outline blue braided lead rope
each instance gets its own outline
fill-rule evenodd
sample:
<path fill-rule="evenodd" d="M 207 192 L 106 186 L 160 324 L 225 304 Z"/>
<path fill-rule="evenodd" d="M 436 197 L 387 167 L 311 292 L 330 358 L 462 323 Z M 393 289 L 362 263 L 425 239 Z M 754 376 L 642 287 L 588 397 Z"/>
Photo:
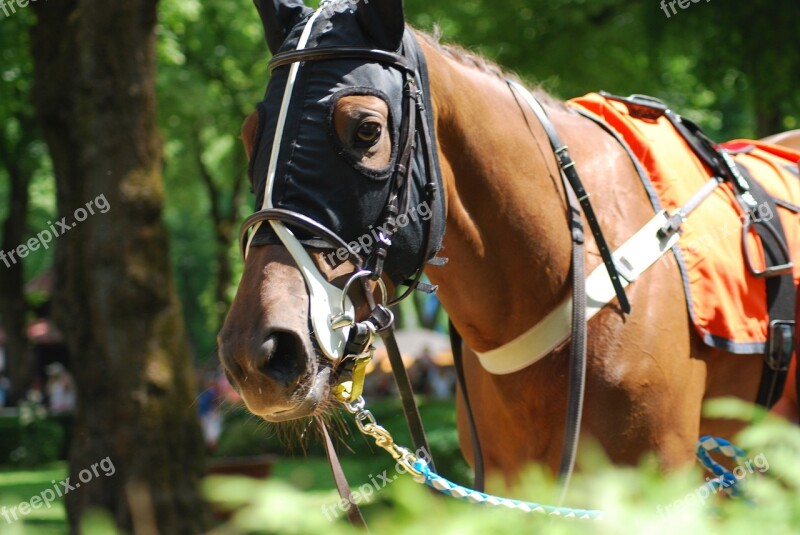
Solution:
<path fill-rule="evenodd" d="M 501 507 L 529 513 L 536 513 L 551 516 L 583 520 L 603 520 L 603 513 L 598 510 L 590 510 L 551 506 L 499 497 L 487 494 L 461 486 L 446 479 L 431 471 L 425 461 L 418 458 L 413 467 L 424 477 L 424 484 L 443 494 L 469 503 L 480 504 L 490 507 Z"/>
<path fill-rule="evenodd" d="M 711 453 L 720 453 L 725 456 L 734 460 L 740 465 L 744 465 L 748 460 L 744 451 L 726 440 L 721 438 L 706 435 L 699 439 L 696 455 L 698 460 L 703 464 L 705 468 L 713 473 L 717 478 L 711 480 L 711 483 L 716 482 L 720 484 L 720 488 L 725 492 L 735 497 L 742 497 L 742 490 L 736 485 L 739 481 L 735 475 L 715 461 L 711 456 Z"/>
<path fill-rule="evenodd" d="M 501 507 L 528 513 L 535 513 L 550 516 L 583 520 L 603 520 L 604 515 L 603 511 L 568 508 L 509 499 L 487 494 L 459 485 L 440 476 L 432 471 L 424 460 L 418 458 L 413 466 L 422 476 L 413 478 L 445 495 L 468 503 L 479 504 L 491 507 Z M 699 439 L 696 454 L 699 461 L 717 477 L 709 481 L 712 485 L 716 482 L 725 492 L 737 497 L 742 495 L 741 489 L 737 487 L 738 480 L 736 476 L 711 458 L 711 453 L 719 453 L 734 460 L 741 465 L 747 462 L 747 457 L 744 451 L 723 438 L 704 436 Z"/>

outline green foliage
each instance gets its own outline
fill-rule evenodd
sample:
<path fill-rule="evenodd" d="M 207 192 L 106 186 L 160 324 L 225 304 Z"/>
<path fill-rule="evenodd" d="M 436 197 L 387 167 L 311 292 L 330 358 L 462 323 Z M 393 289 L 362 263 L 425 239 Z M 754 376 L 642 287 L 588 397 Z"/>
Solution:
<path fill-rule="evenodd" d="M 20 446 L 21 428 L 18 417 L 0 417 L 0 435 L 2 439 L 0 442 L 0 466 L 9 464 L 11 461 L 11 454 Z"/>
<path fill-rule="evenodd" d="M 601 453 L 585 441 L 579 461 L 580 472 L 575 478 L 565 503 L 571 506 L 600 509 L 606 513 L 605 521 L 594 523 L 556 519 L 466 504 L 449 498 L 435 498 L 406 475 L 378 491 L 372 504 L 364 508 L 372 532 L 397 534 L 436 533 L 485 533 L 508 534 L 544 532 L 556 534 L 599 533 L 646 533 L 650 534 L 701 533 L 749 534 L 762 531 L 766 525 L 769 533 L 782 534 L 797 533 L 800 528 L 800 474 L 795 461 L 800 451 L 800 429 L 770 417 L 747 429 L 735 442 L 746 449 L 751 459 L 766 460 L 742 480 L 748 500 L 723 499 L 720 492 L 702 501 L 697 491 L 705 476 L 695 467 L 664 475 L 654 459 L 647 459 L 637 468 L 612 467 Z M 326 533 L 335 534 L 358 533 L 347 525 L 342 515 L 333 523 L 328 520 L 339 498 L 333 492 L 302 492 L 282 481 L 263 482 L 232 478 L 208 478 L 204 485 L 206 495 L 215 506 L 235 511 L 231 522 L 224 527 L 226 533 Z M 517 488 L 499 490 L 503 495 L 554 504 L 558 495 L 557 483 L 533 466 Z M 356 488 L 369 480 L 354 480 L 350 482 Z M 503 488 L 502 481 L 490 482 L 494 488 Z M 752 416 L 753 407 L 744 409 Z"/>
<path fill-rule="evenodd" d="M 32 467 L 50 463 L 60 458 L 64 447 L 64 427 L 57 421 L 40 415 L 33 415 L 29 421 L 21 422 L 22 418 L 10 417 L 0 418 L 0 435 L 2 439 L 0 443 L 0 466 Z M 36 408 L 24 407 L 23 411 L 29 414 Z"/>
<path fill-rule="evenodd" d="M 282 453 L 284 448 L 274 431 L 269 430 L 266 423 L 249 413 L 243 407 L 234 409 L 224 415 L 223 431 L 220 437 L 218 447 L 214 453 L 214 457 L 243 457 L 260 455 L 266 453 Z"/>
<path fill-rule="evenodd" d="M 302 423 L 296 428 L 300 431 L 279 433 L 276 427 L 256 418 L 241 408 L 232 410 L 225 415 L 222 435 L 215 456 L 220 457 L 239 457 L 269 453 L 285 457 L 325 456 L 321 443 L 315 432 L 302 432 L 309 427 Z M 429 442 L 435 462 L 455 480 L 464 483 L 471 479 L 471 471 L 463 459 L 459 447 L 455 416 L 455 400 L 420 399 L 420 412 L 428 430 Z M 359 433 L 352 422 L 352 418 L 342 410 L 336 419 L 335 432 L 342 445 L 342 451 L 366 461 L 362 471 L 364 477 L 371 472 L 380 472 L 387 467 L 386 459 L 381 458 L 381 450 L 370 440 Z M 398 443 L 410 444 L 411 440 L 398 398 L 390 398 L 369 403 L 370 409 L 381 424 L 392 430 Z M 298 434 L 304 434 L 303 440 L 298 440 Z"/>
<path fill-rule="evenodd" d="M 58 459 L 64 448 L 64 429 L 60 423 L 52 418 L 48 418 L 46 408 L 40 403 L 26 400 L 20 403 L 18 420 L 19 430 L 19 443 L 17 448 L 13 450 L 9 456 L 13 464 L 25 467 L 30 467 L 50 463 Z"/>
<path fill-rule="evenodd" d="M 34 21 L 33 12 L 21 9 L 17 13 L 1 22 L 0 43 L 0 233 L 3 233 L 2 223 L 8 215 L 10 188 L 9 168 L 16 166 L 21 173 L 32 174 L 32 181 L 30 185 L 30 206 L 27 220 L 28 228 L 27 237 L 33 237 L 39 231 L 48 227 L 55 214 L 55 190 L 51 163 L 48 157 L 46 145 L 40 136 L 35 117 L 35 111 L 30 101 L 33 79 L 33 65 L 30 53 L 29 30 Z M 26 280 L 32 278 L 52 265 L 53 251 L 40 249 L 25 259 Z"/>
<path fill-rule="evenodd" d="M 159 122 L 165 138 L 165 177 L 167 200 L 166 220 L 172 235 L 171 252 L 188 329 L 198 358 L 206 361 L 213 353 L 219 318 L 228 304 L 215 302 L 214 283 L 219 266 L 215 262 L 214 238 L 216 230 L 213 225 L 209 193 L 203 182 L 202 173 L 207 172 L 218 190 L 221 204 L 228 208 L 235 204 L 235 196 L 247 191 L 245 155 L 238 138 L 242 121 L 255 107 L 265 87 L 267 50 L 263 40 L 261 25 L 254 8 L 249 3 L 164 0 L 160 5 L 160 22 L 158 30 L 158 70 Z M 237 283 L 241 269 L 236 240 L 231 239 L 229 255 L 235 267 L 233 279 Z M 242 219 L 249 210 L 247 205 L 234 219 Z M 228 290 L 232 296 L 236 285 Z"/>
<path fill-rule="evenodd" d="M 617 94 L 646 93 L 662 98 L 677 111 L 698 120 L 715 139 L 756 136 L 756 114 L 780 110 L 783 128 L 798 128 L 800 96 L 795 88 L 800 65 L 797 24 L 800 19 L 800 6 L 793 0 L 769 1 L 765 0 L 691 4 L 690 8 L 667 19 L 658 2 L 559 0 L 538 1 L 508 0 L 501 4 L 488 0 L 470 0 L 433 5 L 421 0 L 407 0 L 406 5 L 410 22 L 426 30 L 438 24 L 446 41 L 454 41 L 488 56 L 532 83 L 541 83 L 557 96 L 565 99 L 601 89 Z"/>

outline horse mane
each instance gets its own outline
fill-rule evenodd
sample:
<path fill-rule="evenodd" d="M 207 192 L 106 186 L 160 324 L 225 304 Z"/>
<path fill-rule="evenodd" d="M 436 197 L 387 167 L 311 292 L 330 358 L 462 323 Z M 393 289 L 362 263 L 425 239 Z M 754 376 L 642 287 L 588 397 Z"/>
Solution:
<path fill-rule="evenodd" d="M 414 33 L 433 48 L 444 55 L 460 64 L 474 69 L 505 82 L 509 79 L 527 86 L 516 73 L 507 71 L 491 60 L 456 44 L 441 42 L 442 34 L 440 27 L 435 24 L 432 34 L 416 29 Z M 541 84 L 536 84 L 531 90 L 539 101 L 551 107 L 567 110 L 571 110 L 562 101 L 551 95 L 542 88 Z"/>

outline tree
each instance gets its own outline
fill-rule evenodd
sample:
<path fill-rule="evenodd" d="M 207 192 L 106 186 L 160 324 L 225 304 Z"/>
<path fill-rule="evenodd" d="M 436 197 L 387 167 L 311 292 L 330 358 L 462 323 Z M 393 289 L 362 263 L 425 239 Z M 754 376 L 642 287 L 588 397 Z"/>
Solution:
<path fill-rule="evenodd" d="M 725 3 L 692 2 L 667 18 L 658 1 L 600 0 L 507 0 L 501 3 L 491 0 L 467 0 L 434 4 L 424 0 L 405 0 L 410 22 L 427 30 L 438 24 L 446 41 L 454 41 L 481 52 L 530 82 L 539 83 L 562 99 L 601 89 L 618 94 L 645 93 L 664 99 L 673 109 L 699 122 L 714 138 L 751 137 L 799 127 L 800 95 L 796 90 L 797 74 L 800 70 L 800 5 L 794 0 L 732 0 Z"/>
<path fill-rule="evenodd" d="M 28 381 L 28 344 L 26 332 L 28 309 L 24 293 L 23 270 L 23 259 L 4 256 L 0 270 L 3 274 L 0 278 L 0 313 L 6 333 L 6 352 L 12 389 L 8 400 L 14 402 L 22 393 Z M 27 117 L 18 117 L 17 122 L 22 132 L 26 132 L 15 143 L 5 136 L 0 137 L 0 164 L 4 167 L 10 182 L 9 204 L 8 214 L 2 226 L 3 235 L 0 244 L 0 249 L 5 253 L 14 253 L 17 247 L 23 243 L 27 229 L 26 222 L 29 203 L 29 186 L 33 172 L 22 157 L 30 141 L 28 132 L 33 132 L 32 121 Z"/>
<path fill-rule="evenodd" d="M 650 22 L 661 56 L 673 55 L 677 49 L 696 58 L 691 68 L 700 81 L 716 92 L 728 90 L 735 85 L 739 106 L 747 109 L 751 117 L 750 126 L 757 136 L 766 136 L 786 129 L 800 127 L 795 117 L 787 123 L 785 119 L 800 112 L 800 96 L 797 91 L 797 74 L 800 70 L 800 34 L 797 30 L 800 23 L 800 5 L 794 0 L 734 0 L 722 8 L 718 5 L 702 3 L 672 17 L 668 24 L 662 13 L 659 22 Z"/>
<path fill-rule="evenodd" d="M 173 235 L 182 237 L 174 243 L 173 254 L 181 299 L 185 306 L 186 321 L 200 361 L 214 354 L 215 337 L 228 310 L 241 266 L 237 245 L 238 223 L 243 219 L 242 208 L 248 202 L 247 160 L 238 137 L 243 120 L 255 107 L 264 90 L 266 75 L 262 28 L 254 6 L 232 2 L 192 4 L 176 0 L 164 0 L 161 5 L 158 50 L 159 67 L 157 85 L 159 100 L 159 123 L 169 139 L 165 171 L 165 179 L 170 205 L 166 219 Z"/>
<path fill-rule="evenodd" d="M 32 97 L 53 162 L 57 185 L 58 217 L 74 223 L 56 240 L 54 314 L 73 356 L 73 369 L 78 390 L 78 406 L 70 462 L 70 479 L 75 488 L 65 495 L 71 529 L 77 532 L 82 514 L 89 508 L 107 509 L 122 528 L 156 529 L 164 533 L 196 533 L 203 530 L 203 508 L 197 492 L 203 469 L 203 443 L 193 406 L 194 377 L 169 262 L 167 234 L 163 222 L 162 148 L 155 121 L 155 32 L 157 0 L 104 1 L 100 0 L 68 0 L 33 4 L 38 20 L 31 33 L 35 83 Z M 85 473 L 106 457 L 116 467 L 112 476 L 99 475 L 86 482 Z M 87 215 L 92 201 L 95 215 Z"/>
<path fill-rule="evenodd" d="M 24 393 L 29 381 L 29 347 L 26 331 L 29 308 L 24 293 L 26 259 L 19 258 L 15 250 L 25 243 L 28 236 L 28 219 L 30 204 L 30 188 L 37 170 L 41 167 L 42 151 L 35 120 L 35 112 L 28 98 L 32 73 L 32 66 L 28 55 L 27 16 L 23 13 L 0 34 L 0 54 L 2 58 L 0 100 L 4 105 L 0 108 L 0 173 L 8 178 L 7 207 L 4 220 L 0 217 L 2 234 L 0 249 L 7 255 L 0 263 L 0 317 L 6 333 L 6 356 L 12 389 L 9 398 L 11 404 Z"/>

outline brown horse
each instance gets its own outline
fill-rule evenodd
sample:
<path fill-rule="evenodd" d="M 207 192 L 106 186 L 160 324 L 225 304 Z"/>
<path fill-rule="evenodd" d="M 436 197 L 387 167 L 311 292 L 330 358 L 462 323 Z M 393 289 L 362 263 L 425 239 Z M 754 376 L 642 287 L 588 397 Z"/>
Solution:
<path fill-rule="evenodd" d="M 515 373 L 494 376 L 482 367 L 475 355 L 504 345 L 536 324 L 570 295 L 570 247 L 565 194 L 548 140 L 535 115 L 519 106 L 500 69 L 482 59 L 415 31 L 428 66 L 437 148 L 446 203 L 446 234 L 440 251 L 450 262 L 424 271 L 439 288 L 440 299 L 465 341 L 466 375 L 487 469 L 513 479 L 525 465 L 535 461 L 557 469 L 561 453 L 566 408 L 568 343 L 562 344 L 541 360 Z M 702 433 L 730 437 L 740 424 L 703 418 L 700 407 L 705 399 L 728 396 L 754 401 L 763 360 L 761 355 L 732 355 L 705 345 L 691 326 L 679 271 L 667 262 L 658 262 L 626 290 L 634 313 L 624 316 L 614 301 L 588 323 L 588 375 L 582 432 L 599 443 L 615 463 L 635 463 L 644 452 L 655 452 L 665 469 L 692 461 L 695 442 Z M 310 297 L 307 282 L 287 248 L 279 242 L 256 245 L 250 246 L 240 287 L 219 338 L 220 358 L 251 412 L 271 422 L 310 416 L 324 410 L 337 374 L 320 353 L 309 320 Z M 650 220 L 655 214 L 634 168 L 622 147 L 602 129 L 543 93 L 537 92 L 579 168 L 610 246 L 615 249 Z M 316 124 L 338 139 L 364 169 L 380 170 L 394 159 L 393 116 L 381 94 L 366 89 L 342 96 L 332 108 L 327 124 Z M 396 34 L 403 14 L 401 0 L 351 3 L 362 24 L 355 46 L 365 39 L 388 50 L 396 50 L 398 42 L 381 43 L 382 36 Z M 300 1 L 257 1 L 274 54 L 288 36 L 295 39 L 311 14 Z M 254 114 L 246 119 L 242 135 L 247 154 L 272 146 L 276 117 Z M 312 257 L 325 279 L 340 286 L 353 269 L 348 262 L 333 268 L 325 251 L 312 249 Z M 462 450 L 469 461 L 472 455 L 461 397 L 457 409 Z M 587 272 L 601 263 L 594 241 L 588 236 Z M 273 75 L 265 101 L 279 100 L 285 90 Z M 256 165 L 253 179 L 258 189 L 267 174 Z M 305 73 L 312 82 L 317 64 Z M 337 11 L 335 22 L 350 15 Z M 339 211 L 353 210 L 343 202 Z"/>

